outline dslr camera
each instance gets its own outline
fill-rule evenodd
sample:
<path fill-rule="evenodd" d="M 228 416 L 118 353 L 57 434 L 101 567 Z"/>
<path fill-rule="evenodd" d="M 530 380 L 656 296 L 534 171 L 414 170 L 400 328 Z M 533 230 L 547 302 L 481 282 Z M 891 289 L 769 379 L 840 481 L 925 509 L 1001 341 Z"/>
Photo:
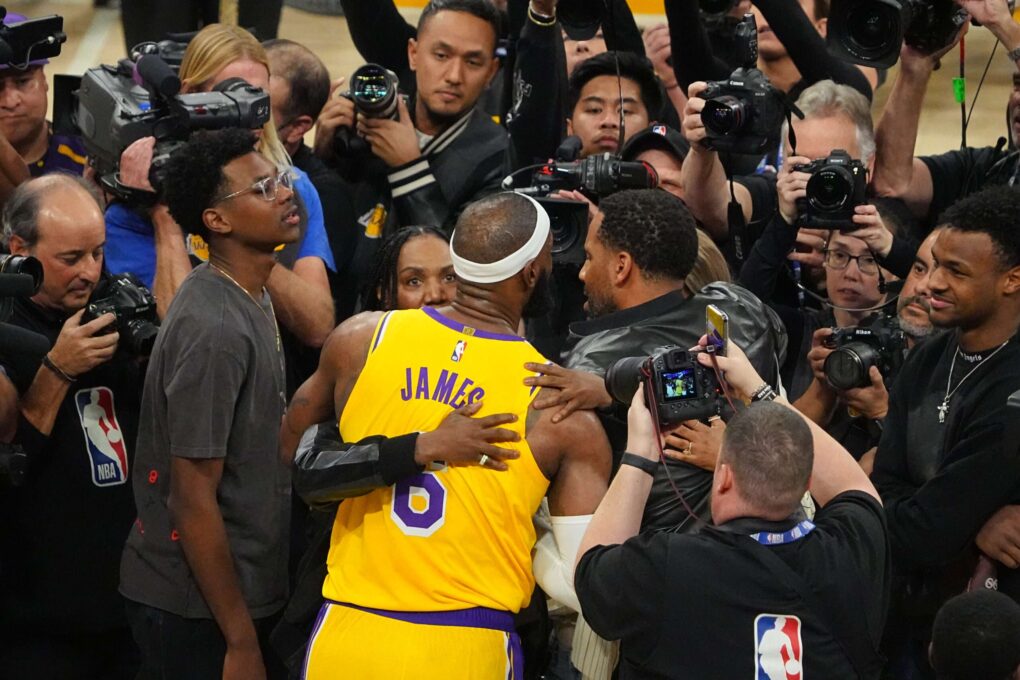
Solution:
<path fill-rule="evenodd" d="M 968 18 L 968 14 L 953 0 L 833 0 L 829 17 L 827 39 L 830 50 L 837 56 L 851 62 L 877 68 L 890 68 L 898 59 L 900 48 L 904 42 L 924 54 L 933 54 L 951 44 L 957 33 Z"/>
<path fill-rule="evenodd" d="M 826 158 L 816 160 L 808 164 L 798 165 L 795 170 L 813 175 L 806 186 L 807 196 L 797 201 L 800 219 L 797 226 L 850 232 L 860 227 L 852 221 L 856 207 L 866 202 L 867 170 L 863 162 L 851 158 L 846 150 L 836 149 Z"/>
<path fill-rule="evenodd" d="M 844 328 L 833 328 L 825 346 L 835 349 L 825 360 L 823 368 L 827 380 L 832 387 L 840 391 L 872 385 L 869 374 L 871 366 L 877 366 L 885 379 L 890 378 L 903 365 L 906 346 L 906 336 L 899 326 L 897 318 L 891 315 L 879 315 L 868 325 Z"/>
<path fill-rule="evenodd" d="M 354 103 L 357 115 L 364 117 L 397 120 L 399 116 L 398 104 L 399 92 L 399 79 L 395 73 L 377 64 L 369 63 L 358 68 L 350 77 L 348 91 L 341 95 Z M 368 144 L 350 128 L 338 127 L 334 139 L 334 152 L 339 158 L 366 153 L 369 149 Z"/>
<path fill-rule="evenodd" d="M 126 59 L 114 66 L 105 65 L 87 70 L 78 89 L 74 123 L 80 131 L 92 165 L 104 187 L 116 196 L 128 201 L 144 201 L 139 192 L 119 184 L 118 173 L 121 154 L 133 141 L 152 135 L 156 141 L 149 181 L 159 192 L 169 156 L 186 142 L 192 131 L 200 129 L 220 129 L 233 127 L 260 129 L 270 118 L 269 94 L 239 78 L 230 78 L 218 84 L 212 92 L 179 94 L 181 83 L 173 69 L 155 54 L 143 54 L 136 63 Z"/>
<path fill-rule="evenodd" d="M 648 357 L 628 357 L 619 360 L 610 367 L 605 377 L 606 389 L 615 401 L 625 405 L 630 403 L 637 389 L 647 381 L 651 381 L 654 403 L 648 403 L 649 409 L 653 409 L 661 425 L 666 426 L 689 420 L 705 419 L 720 414 L 725 398 L 715 372 L 697 362 L 695 354 L 677 346 L 673 345 L 658 348 Z"/>
<path fill-rule="evenodd" d="M 97 286 L 81 320 L 82 325 L 107 313 L 113 313 L 116 317 L 115 323 L 110 326 L 120 333 L 119 346 L 132 355 L 142 357 L 149 356 L 159 329 L 159 321 L 156 311 L 156 302 L 150 291 L 132 274 L 120 274 L 103 279 Z"/>
<path fill-rule="evenodd" d="M 737 24 L 735 35 L 744 66 L 734 71 L 727 80 L 709 82 L 700 96 L 706 101 L 701 116 L 707 135 L 705 145 L 718 151 L 742 154 L 763 154 L 778 147 L 783 123 L 790 111 L 804 117 L 789 101 L 786 95 L 774 87 L 765 75 L 755 67 L 758 55 L 756 22 L 752 14 L 748 14 Z"/>

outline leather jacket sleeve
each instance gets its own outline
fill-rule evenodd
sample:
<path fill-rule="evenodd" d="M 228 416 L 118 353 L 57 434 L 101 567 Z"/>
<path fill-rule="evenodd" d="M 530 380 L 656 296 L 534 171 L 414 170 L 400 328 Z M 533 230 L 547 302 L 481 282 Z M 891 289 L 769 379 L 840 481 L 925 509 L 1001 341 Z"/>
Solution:
<path fill-rule="evenodd" d="M 355 443 L 341 442 L 335 423 L 328 422 L 317 425 L 313 443 L 308 448 L 300 448 L 295 459 L 293 475 L 294 488 L 301 498 L 312 507 L 329 506 L 345 499 L 366 494 L 375 489 L 387 486 L 422 471 L 413 459 L 418 433 L 413 433 L 396 437 L 371 436 Z"/>

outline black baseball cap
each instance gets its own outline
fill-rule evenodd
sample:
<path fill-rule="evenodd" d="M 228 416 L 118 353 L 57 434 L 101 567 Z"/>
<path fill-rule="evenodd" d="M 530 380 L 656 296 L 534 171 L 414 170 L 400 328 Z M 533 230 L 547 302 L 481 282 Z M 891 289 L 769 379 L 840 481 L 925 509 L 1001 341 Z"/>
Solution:
<path fill-rule="evenodd" d="M 637 133 L 626 142 L 621 152 L 621 156 L 624 161 L 633 161 L 639 154 L 652 149 L 658 149 L 674 155 L 680 160 L 684 160 L 690 149 L 690 145 L 680 132 L 668 126 L 660 124 L 655 124 Z"/>

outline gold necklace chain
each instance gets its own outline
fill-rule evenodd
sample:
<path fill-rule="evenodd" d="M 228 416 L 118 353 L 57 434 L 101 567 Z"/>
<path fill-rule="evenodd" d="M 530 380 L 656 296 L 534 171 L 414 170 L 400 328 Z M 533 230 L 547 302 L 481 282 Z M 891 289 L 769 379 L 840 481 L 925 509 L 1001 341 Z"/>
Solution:
<path fill-rule="evenodd" d="M 214 269 L 243 291 L 246 296 L 251 300 L 265 317 L 273 326 L 275 334 L 277 352 L 281 351 L 282 345 L 281 336 L 278 323 L 275 316 L 275 311 L 270 295 L 269 300 L 270 310 L 268 314 L 265 309 L 253 295 L 230 275 L 230 274 L 220 267 L 209 261 L 209 266 Z M 266 293 L 264 285 L 262 291 Z"/>

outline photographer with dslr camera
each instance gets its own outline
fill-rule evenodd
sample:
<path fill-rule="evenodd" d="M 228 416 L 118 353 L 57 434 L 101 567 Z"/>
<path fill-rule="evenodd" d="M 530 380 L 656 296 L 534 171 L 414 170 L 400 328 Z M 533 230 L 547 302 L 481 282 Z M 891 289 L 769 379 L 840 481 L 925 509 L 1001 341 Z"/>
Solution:
<path fill-rule="evenodd" d="M 900 68 L 876 130 L 877 154 L 872 184 L 877 195 L 901 198 L 928 227 L 932 226 L 943 211 L 960 199 L 987 186 L 1014 186 L 1020 170 L 1020 107 L 1020 73 L 1013 73 L 1013 90 L 1007 103 L 1007 115 L 1009 147 L 1004 149 L 1007 140 L 1001 139 L 995 147 L 967 147 L 932 156 L 913 157 L 919 124 L 929 80 L 941 57 L 954 47 L 970 25 L 968 21 L 949 45 L 929 55 L 905 42 L 900 51 Z M 989 29 L 1005 49 L 1006 57 L 1014 66 L 1020 63 L 1020 27 L 1014 19 L 1006 0 L 957 0 L 957 4 L 969 13 L 970 17 Z"/>
<path fill-rule="evenodd" d="M 336 162 L 346 180 L 365 183 L 355 207 L 370 240 L 376 240 L 381 231 L 391 233 L 397 226 L 434 225 L 450 230 L 463 205 L 498 189 L 505 170 L 507 144 L 505 131 L 476 105 L 500 66 L 495 53 L 500 32 L 498 11 L 486 0 L 433 0 L 421 11 L 416 37 L 407 43 L 408 60 L 416 79 L 416 96 L 409 103 L 399 94 L 397 75 L 376 64 L 364 65 L 351 76 L 349 95 L 333 100 L 321 116 L 329 116 L 335 132 L 324 145 L 320 140 L 329 128 L 320 127 L 315 150 L 328 162 Z"/>
<path fill-rule="evenodd" d="M 892 390 L 872 476 L 885 504 L 898 587 L 889 630 L 901 635 L 887 639 L 889 659 L 918 670 L 927 668 L 927 644 L 935 611 L 947 598 L 963 590 L 971 570 L 976 537 L 995 512 L 1018 501 L 1016 439 L 1007 428 L 1015 418 L 1006 403 L 1020 387 L 1020 240 L 1015 223 L 1020 207 L 1020 189 L 993 187 L 963 199 L 939 218 L 940 227 L 932 248 L 934 266 L 920 292 L 930 295 L 931 323 L 948 331 L 933 337 L 911 351 Z"/>
<path fill-rule="evenodd" d="M 621 640 L 620 678 L 739 678 L 754 667 L 756 677 L 877 678 L 882 660 L 877 650 L 888 600 L 890 563 L 887 532 L 879 496 L 863 471 L 839 444 L 774 393 L 763 389 L 767 386 L 735 343 L 729 343 L 726 356 L 697 353 L 699 365 L 710 372 L 716 362 L 735 400 L 761 397 L 729 421 L 711 480 L 712 525 L 695 534 L 639 531 L 663 444 L 655 423 L 658 395 L 649 378 L 635 394 L 628 415 L 627 452 L 578 549 L 575 586 L 585 619 L 604 638 Z M 800 504 L 808 489 L 821 509 L 807 521 Z"/>
<path fill-rule="evenodd" d="M 142 363 L 127 351 L 128 334 L 112 312 L 87 321 L 87 306 L 101 280 L 105 237 L 102 212 L 89 186 L 81 178 L 56 173 L 21 184 L 4 206 L 3 220 L 6 244 L 14 255 L 39 258 L 45 277 L 35 297 L 15 300 L 10 324 L 44 335 L 53 346 L 39 362 L 0 356 L 0 365 L 18 387 L 20 416 L 14 441 L 29 455 L 24 485 L 0 492 L 0 550 L 4 569 L 0 585 L 0 676 L 15 678 L 133 678 L 138 660 L 117 589 L 120 551 L 136 514 L 129 479 L 138 424 L 142 384 Z"/>

